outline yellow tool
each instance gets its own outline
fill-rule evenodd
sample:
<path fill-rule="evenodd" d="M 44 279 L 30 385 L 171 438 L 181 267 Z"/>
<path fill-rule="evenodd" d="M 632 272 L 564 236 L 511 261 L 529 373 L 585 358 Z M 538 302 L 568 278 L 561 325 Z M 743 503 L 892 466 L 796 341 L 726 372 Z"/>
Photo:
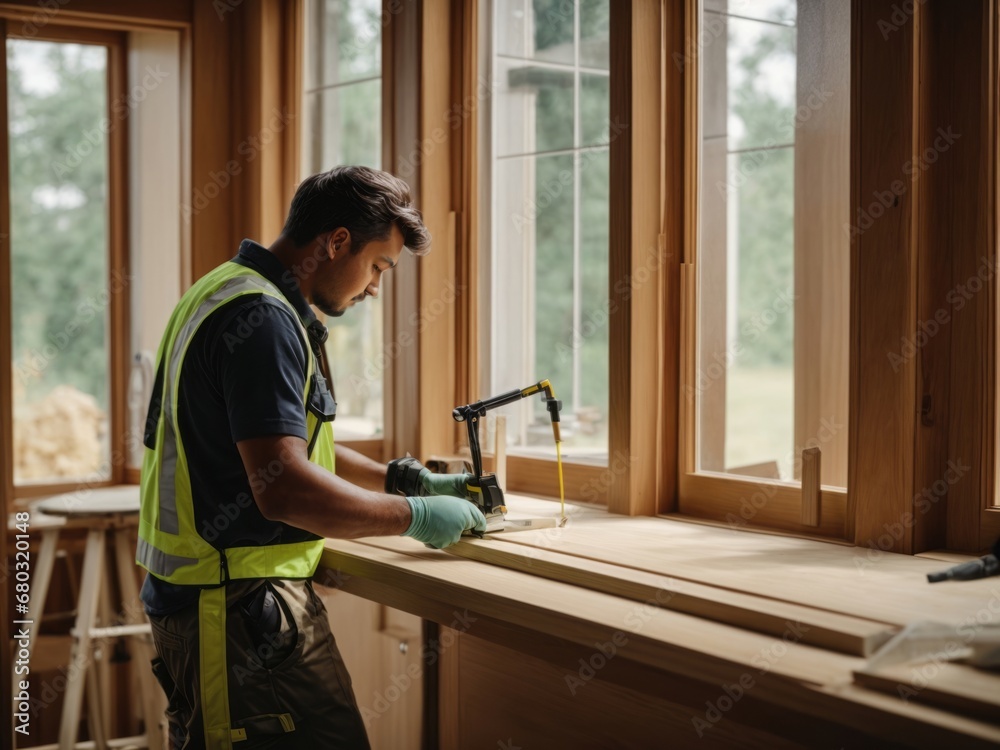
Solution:
<path fill-rule="evenodd" d="M 475 499 L 475 503 L 487 518 L 487 532 L 503 530 L 506 526 L 505 519 L 506 508 L 502 492 L 494 473 L 483 475 L 479 433 L 479 421 L 486 416 L 487 411 L 540 392 L 550 415 L 556 447 L 560 494 L 561 519 L 559 525 L 566 523 L 561 451 L 560 417 L 561 401 L 555 398 L 554 390 L 548 380 L 541 380 L 536 384 L 520 389 L 509 391 L 491 398 L 455 408 L 452 417 L 458 422 L 467 422 L 469 442 L 474 474 L 467 484 L 468 489 Z"/>

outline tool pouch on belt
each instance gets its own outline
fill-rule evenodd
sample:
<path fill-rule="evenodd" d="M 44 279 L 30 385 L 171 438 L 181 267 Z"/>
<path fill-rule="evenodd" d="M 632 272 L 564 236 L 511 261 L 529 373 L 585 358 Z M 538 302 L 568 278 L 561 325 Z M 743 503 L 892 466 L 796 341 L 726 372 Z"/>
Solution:
<path fill-rule="evenodd" d="M 284 615 L 276 594 L 271 584 L 266 582 L 242 599 L 239 604 L 255 653 L 265 669 L 271 669 L 285 659 L 295 646 L 298 633 L 293 619 Z M 283 618 L 288 622 L 289 627 L 282 630 Z"/>

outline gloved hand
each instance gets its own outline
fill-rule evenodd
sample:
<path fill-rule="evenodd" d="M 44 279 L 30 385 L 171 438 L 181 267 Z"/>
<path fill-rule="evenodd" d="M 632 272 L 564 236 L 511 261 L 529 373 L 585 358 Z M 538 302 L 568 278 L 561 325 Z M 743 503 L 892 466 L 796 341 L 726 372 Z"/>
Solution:
<path fill-rule="evenodd" d="M 486 531 L 486 519 L 480 510 L 467 500 L 448 496 L 435 495 L 426 497 L 405 497 L 411 508 L 411 524 L 403 536 L 409 536 L 422 542 L 429 547 L 439 549 L 452 545 L 459 541 L 463 531 L 474 529 L 481 532 Z"/>
<path fill-rule="evenodd" d="M 473 476 L 469 473 L 453 474 L 435 474 L 425 467 L 418 476 L 418 482 L 420 486 L 419 494 L 423 496 L 438 495 L 446 495 L 466 499 L 470 499 L 470 494 L 466 487 L 467 481 Z"/>
<path fill-rule="evenodd" d="M 425 497 L 435 495 L 447 495 L 471 500 L 466 484 L 472 475 L 467 473 L 451 474 L 435 474 L 421 464 L 416 458 L 408 456 L 388 462 L 385 489 L 387 494 Z"/>

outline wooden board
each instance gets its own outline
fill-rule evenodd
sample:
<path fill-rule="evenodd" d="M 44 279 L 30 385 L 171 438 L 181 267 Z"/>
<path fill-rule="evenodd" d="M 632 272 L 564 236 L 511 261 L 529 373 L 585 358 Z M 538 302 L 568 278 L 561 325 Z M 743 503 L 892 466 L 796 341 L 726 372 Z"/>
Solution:
<path fill-rule="evenodd" d="M 988 672 L 963 664 L 926 662 L 922 664 L 911 664 L 897 665 L 872 672 L 861 670 L 854 672 L 855 683 L 909 700 L 936 705 L 975 718 L 980 718 L 994 722 L 1000 721 L 1000 676 L 995 672 Z"/>
<path fill-rule="evenodd" d="M 800 623 L 806 628 L 800 642 L 857 656 L 868 656 L 889 639 L 894 630 L 884 624 L 727 590 L 592 560 L 581 565 L 581 559 L 547 550 L 500 543 L 498 534 L 483 540 L 470 539 L 447 549 L 453 555 L 535 575 L 642 602 L 656 601 L 658 606 L 778 637 L 787 631 L 789 622 Z M 669 599 L 662 600 L 656 595 L 668 591 Z"/>

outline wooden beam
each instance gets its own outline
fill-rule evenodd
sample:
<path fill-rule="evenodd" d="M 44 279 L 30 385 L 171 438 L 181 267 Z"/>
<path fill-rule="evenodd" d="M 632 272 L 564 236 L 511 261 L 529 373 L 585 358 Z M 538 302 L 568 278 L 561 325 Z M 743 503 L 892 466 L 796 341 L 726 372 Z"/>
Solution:
<path fill-rule="evenodd" d="M 904 168 L 913 163 L 916 147 L 915 121 L 917 34 L 924 5 L 916 3 L 912 17 L 887 36 L 878 25 L 895 11 L 892 0 L 855 0 L 852 9 L 852 61 L 851 324 L 849 445 L 850 453 L 848 484 L 848 535 L 861 547 L 875 546 L 879 551 L 912 552 L 912 515 L 913 511 L 916 363 L 912 358 L 897 362 L 886 356 L 915 331 L 916 303 L 916 255 L 913 248 L 916 195 L 919 181 L 911 181 Z"/>
<path fill-rule="evenodd" d="M 421 4 L 415 0 L 406 0 L 398 13 L 386 15 L 390 21 L 383 27 L 382 98 L 383 168 L 408 182 L 414 204 L 421 207 L 421 162 L 413 158 L 414 144 L 419 142 L 420 129 L 421 31 Z M 385 339 L 399 345 L 399 355 L 386 371 L 384 393 L 385 455 L 389 458 L 401 456 L 407 451 L 418 453 L 420 413 L 412 407 L 419 399 L 421 375 L 419 364 L 421 329 L 413 314 L 419 307 L 419 269 L 424 260 L 404 252 L 396 272 L 386 276 Z M 389 10 L 389 0 L 385 0 L 384 13 Z"/>
<path fill-rule="evenodd" d="M 129 0 L 75 0 L 71 3 L 60 3 L 54 8 L 37 0 L 7 0 L 0 4 L 0 15 L 11 18 L 14 23 L 8 29 L 10 33 L 17 33 L 26 25 L 31 24 L 28 30 L 41 27 L 57 20 L 62 24 L 78 26 L 100 26 L 106 28 L 148 28 L 152 27 L 169 28 L 180 28 L 194 21 L 195 5 L 202 4 L 212 7 L 212 3 L 205 3 L 200 0 L 161 0 L 139 3 Z"/>
<path fill-rule="evenodd" d="M 457 217 L 453 201 L 453 138 L 437 144 L 434 133 L 447 134 L 447 118 L 451 103 L 453 67 L 451 0 L 425 0 L 422 4 L 420 89 L 421 93 L 420 140 L 409 144 L 407 159 L 420 161 L 420 206 L 425 222 L 433 237 L 433 251 L 419 260 L 419 309 L 429 311 L 432 304 L 442 309 L 439 315 L 425 314 L 419 345 L 419 441 L 413 450 L 418 456 L 436 453 L 451 454 L 455 448 L 455 424 L 450 414 L 456 403 L 456 311 L 454 301 L 458 292 L 464 291 L 456 287 Z"/>
<path fill-rule="evenodd" d="M 610 210 L 610 256 L 609 291 L 612 314 L 609 323 L 609 457 L 628 456 L 623 472 L 612 472 L 608 503 L 609 511 L 633 515 L 652 515 L 657 511 L 660 488 L 657 484 L 662 413 L 663 381 L 658 364 L 666 321 L 659 316 L 663 309 L 664 245 L 660 188 L 662 136 L 660 121 L 662 86 L 660 74 L 662 32 L 660 3 L 650 0 L 612 5 L 610 37 L 611 81 Z"/>
<path fill-rule="evenodd" d="M 241 135 L 234 141 L 237 95 L 232 84 L 232 63 L 236 51 L 233 40 L 235 22 L 231 13 L 221 20 L 211 3 L 197 2 L 194 7 L 191 40 L 191 188 L 182 198 L 182 218 L 191 235 L 191 274 L 192 282 L 236 254 L 238 241 L 246 234 L 240 234 L 234 222 L 236 204 L 231 175 L 227 187 L 219 187 L 220 178 L 213 180 L 213 175 L 227 174 L 226 167 L 236 154 L 236 145 L 246 135 Z"/>

